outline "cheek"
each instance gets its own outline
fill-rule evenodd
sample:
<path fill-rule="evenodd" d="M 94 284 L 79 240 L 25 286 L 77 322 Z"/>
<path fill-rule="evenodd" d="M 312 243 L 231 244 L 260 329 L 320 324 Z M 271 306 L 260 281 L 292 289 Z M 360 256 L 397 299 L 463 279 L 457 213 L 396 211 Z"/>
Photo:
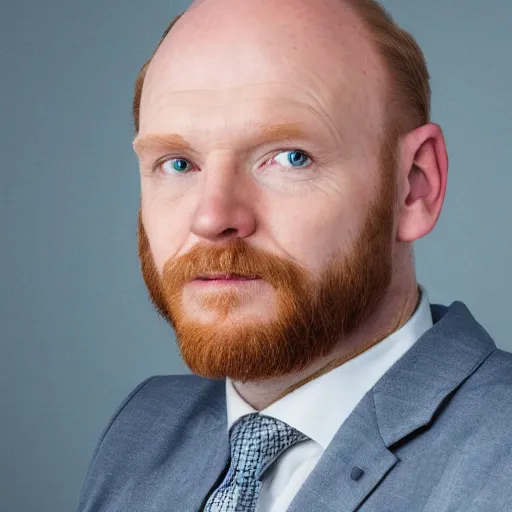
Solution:
<path fill-rule="evenodd" d="M 148 197 L 143 195 L 141 202 L 141 208 L 144 227 L 154 261 L 158 271 L 162 273 L 164 265 L 168 259 L 179 253 L 188 235 L 188 225 L 186 219 L 180 219 L 175 210 L 169 203 L 149 199 Z"/>
<path fill-rule="evenodd" d="M 300 201 L 283 201 L 267 209 L 268 219 L 275 243 L 290 257 L 294 259 L 314 273 L 321 272 L 332 255 L 350 248 L 361 223 L 359 217 L 359 213 L 349 201 L 345 201 L 341 198 L 323 197 L 304 199 Z"/>
<path fill-rule="evenodd" d="M 278 194 L 266 196 L 266 203 L 263 210 L 272 227 L 277 244 L 291 256 L 314 272 L 322 271 L 332 256 L 349 252 L 353 245 L 365 222 L 370 204 L 375 198 L 376 176 L 367 170 L 372 168 L 372 162 L 355 160 L 329 169 L 324 168 L 319 178 L 315 180 L 304 195 L 295 197 L 284 197 Z"/>

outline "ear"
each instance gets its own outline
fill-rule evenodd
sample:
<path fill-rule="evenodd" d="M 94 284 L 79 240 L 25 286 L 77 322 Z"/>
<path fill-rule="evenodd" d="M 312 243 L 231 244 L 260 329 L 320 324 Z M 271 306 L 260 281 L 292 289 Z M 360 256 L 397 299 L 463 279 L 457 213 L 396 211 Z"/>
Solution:
<path fill-rule="evenodd" d="M 429 123 L 410 132 L 402 138 L 399 180 L 399 194 L 397 236 L 398 241 L 407 242 L 412 242 L 430 233 L 438 220 L 442 207 L 446 191 L 448 168 L 448 158 L 444 139 L 441 128 L 435 124 Z"/>

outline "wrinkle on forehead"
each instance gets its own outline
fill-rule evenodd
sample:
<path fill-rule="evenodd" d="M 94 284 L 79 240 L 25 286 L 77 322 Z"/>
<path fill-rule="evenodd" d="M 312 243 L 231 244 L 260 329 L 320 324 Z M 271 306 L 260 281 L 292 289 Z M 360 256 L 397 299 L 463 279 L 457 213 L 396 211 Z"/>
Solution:
<path fill-rule="evenodd" d="M 271 85 L 262 84 L 257 87 L 241 87 L 219 90 L 173 91 L 152 99 L 142 111 L 139 134 L 178 131 L 187 137 L 192 136 L 196 139 L 211 139 L 228 141 L 239 134 L 250 132 L 260 126 L 282 123 L 297 123 L 308 127 L 308 132 L 315 131 L 317 138 L 328 137 L 333 145 L 346 146 L 345 136 L 348 126 L 353 130 L 353 124 L 337 118 L 337 111 L 326 109 L 326 99 L 315 97 L 309 90 L 296 86 L 275 84 Z M 347 100 L 347 108 L 343 109 L 347 117 L 351 103 Z M 354 111 L 349 117 L 356 116 Z"/>
<path fill-rule="evenodd" d="M 233 108 L 238 103 L 279 101 L 279 98 L 288 98 L 302 105 L 334 130 L 339 120 L 354 126 L 355 132 L 376 130 L 374 125 L 382 126 L 386 85 L 386 73 L 366 34 L 361 22 L 349 10 L 341 8 L 339 0 L 301 0 L 260 1 L 234 0 L 203 0 L 187 12 L 173 28 L 156 53 L 147 71 L 141 102 L 141 129 L 160 116 L 163 108 L 168 108 L 171 116 L 172 104 L 189 105 L 193 108 Z"/>

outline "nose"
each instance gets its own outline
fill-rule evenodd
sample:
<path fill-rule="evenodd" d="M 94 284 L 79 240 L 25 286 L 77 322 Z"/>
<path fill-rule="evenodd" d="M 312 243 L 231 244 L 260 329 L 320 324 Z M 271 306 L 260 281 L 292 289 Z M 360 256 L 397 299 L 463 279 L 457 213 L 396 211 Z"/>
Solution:
<path fill-rule="evenodd" d="M 199 238 L 213 243 L 226 242 L 236 238 L 245 238 L 251 235 L 256 229 L 256 214 L 254 210 L 255 193 L 253 180 L 228 164 L 220 164 L 203 171 L 202 181 L 198 190 L 197 205 L 192 214 L 191 225 L 191 232 Z"/>

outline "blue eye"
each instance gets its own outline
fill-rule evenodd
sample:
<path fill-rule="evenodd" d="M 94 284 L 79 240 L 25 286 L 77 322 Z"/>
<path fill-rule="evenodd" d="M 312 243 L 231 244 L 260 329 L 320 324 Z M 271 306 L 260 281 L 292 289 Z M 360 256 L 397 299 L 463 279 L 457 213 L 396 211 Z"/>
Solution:
<path fill-rule="evenodd" d="M 310 157 L 303 151 L 297 150 L 290 151 L 284 151 L 280 153 L 273 158 L 278 164 L 285 166 L 290 165 L 296 168 L 301 168 L 307 166 L 311 161 Z M 281 156 L 283 154 L 284 158 Z"/>
<path fill-rule="evenodd" d="M 174 172 L 178 173 L 182 173 L 186 172 L 190 170 L 190 164 L 187 160 L 180 158 L 175 158 L 164 161 L 161 166 L 164 172 L 172 173 Z"/>

